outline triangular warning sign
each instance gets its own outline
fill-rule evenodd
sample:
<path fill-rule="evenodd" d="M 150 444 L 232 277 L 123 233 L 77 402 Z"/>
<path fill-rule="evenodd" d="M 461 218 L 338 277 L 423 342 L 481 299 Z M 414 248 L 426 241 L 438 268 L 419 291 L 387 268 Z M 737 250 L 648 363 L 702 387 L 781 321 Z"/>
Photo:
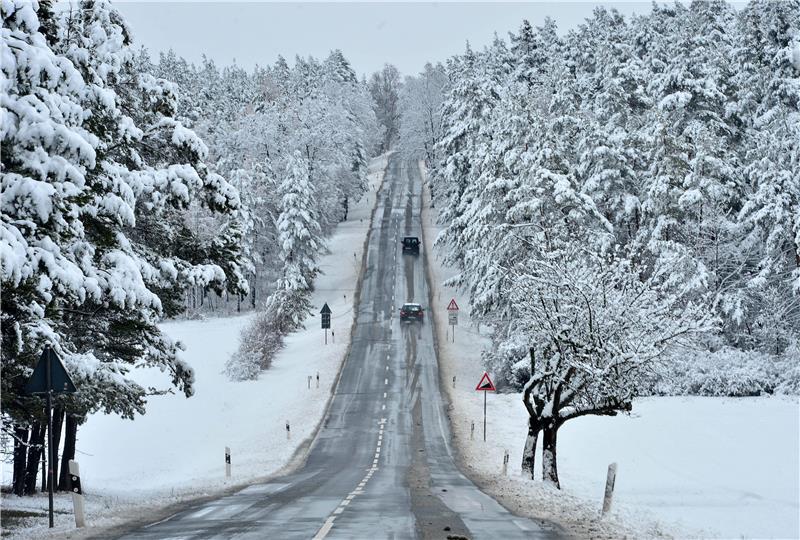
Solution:
<path fill-rule="evenodd" d="M 476 391 L 497 391 L 487 372 L 484 373 L 480 381 L 476 387 Z"/>
<path fill-rule="evenodd" d="M 44 394 L 51 390 L 54 393 L 72 393 L 76 392 L 76 388 L 58 356 L 50 347 L 46 347 L 41 356 L 24 390 L 26 394 Z"/>
<path fill-rule="evenodd" d="M 459 308 L 454 298 L 453 298 L 448 305 L 447 310 L 450 311 L 457 311 L 460 309 Z"/>

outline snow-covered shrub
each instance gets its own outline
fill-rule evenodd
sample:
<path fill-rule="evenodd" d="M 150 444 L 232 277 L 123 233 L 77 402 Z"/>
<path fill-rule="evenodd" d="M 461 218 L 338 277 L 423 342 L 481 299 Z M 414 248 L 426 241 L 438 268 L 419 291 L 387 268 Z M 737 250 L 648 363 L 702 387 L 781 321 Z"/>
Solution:
<path fill-rule="evenodd" d="M 256 379 L 261 371 L 270 367 L 274 355 L 283 346 L 283 333 L 279 331 L 275 312 L 261 312 L 254 319 L 241 333 L 238 349 L 226 363 L 225 374 L 232 380 L 239 381 Z"/>
<path fill-rule="evenodd" d="M 740 397 L 765 395 L 774 393 L 797 395 L 800 389 L 800 369 L 795 345 L 785 355 L 777 356 L 757 351 L 743 351 L 731 348 L 725 348 L 712 352 L 702 351 L 684 352 L 671 358 L 666 364 L 664 373 L 658 378 L 653 387 L 654 393 L 665 395 L 690 395 Z"/>
<path fill-rule="evenodd" d="M 308 311 L 308 292 L 304 290 L 295 290 L 279 287 L 268 299 L 264 308 L 241 333 L 239 347 L 226 364 L 225 372 L 231 380 L 254 380 L 260 371 L 269 369 L 276 354 L 283 346 L 284 336 L 303 327 L 302 321 Z"/>
<path fill-rule="evenodd" d="M 493 374 L 498 388 L 502 391 L 522 391 L 525 384 L 531 377 L 529 350 L 523 339 L 514 340 L 511 335 L 507 340 L 502 342 L 495 348 L 489 349 L 483 353 L 484 364 L 487 370 Z"/>
<path fill-rule="evenodd" d="M 800 340 L 796 339 L 791 342 L 783 357 L 782 364 L 778 371 L 779 381 L 775 389 L 775 394 L 800 395 Z"/>

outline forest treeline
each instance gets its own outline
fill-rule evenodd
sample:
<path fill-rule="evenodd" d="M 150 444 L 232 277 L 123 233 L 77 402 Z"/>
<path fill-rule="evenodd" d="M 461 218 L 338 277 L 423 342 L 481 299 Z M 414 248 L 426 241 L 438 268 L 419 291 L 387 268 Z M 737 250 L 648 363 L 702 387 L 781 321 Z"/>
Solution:
<path fill-rule="evenodd" d="M 567 420 L 588 414 L 612 415 L 630 410 L 634 396 L 651 393 L 690 393 L 716 395 L 798 394 L 800 385 L 800 2 L 756 0 L 737 10 L 723 0 L 654 5 L 649 13 L 628 18 L 602 7 L 576 28 L 560 34 L 551 19 L 536 29 L 526 21 L 518 29 L 481 50 L 467 50 L 406 80 L 401 93 L 400 148 L 428 163 L 433 199 L 445 228 L 436 242 L 459 274 L 451 281 L 469 293 L 472 318 L 490 327 L 492 343 L 483 359 L 505 387 L 520 390 L 531 421 L 523 466 L 532 472 L 536 440 L 543 433 L 544 478 L 559 483 L 555 457 L 558 428 Z"/>
<path fill-rule="evenodd" d="M 122 15 L 106 0 L 86 0 L 57 8 L 49 1 L 12 0 L 2 3 L 2 225 L 0 232 L 0 266 L 2 270 L 2 413 L 3 451 L 13 455 L 13 492 L 26 495 L 36 491 L 46 432 L 42 399 L 25 395 L 22 389 L 46 345 L 57 351 L 79 390 L 75 394 L 57 396 L 52 431 L 61 465 L 57 488 L 68 489 L 67 461 L 74 457 L 78 426 L 98 410 L 131 419 L 145 412 L 148 396 L 177 392 L 193 395 L 192 360 L 178 358 L 182 345 L 163 334 L 157 325 L 164 317 L 183 316 L 211 307 L 269 306 L 279 326 L 259 335 L 259 344 L 243 339 L 241 348 L 259 353 L 244 365 L 233 360 L 228 368 L 233 378 L 253 377 L 269 360 L 269 346 L 303 322 L 324 239 L 366 190 L 366 161 L 380 146 L 384 131 L 377 122 L 366 80 L 359 81 L 343 54 L 334 50 L 326 59 L 297 58 L 291 68 L 282 57 L 273 65 L 246 71 L 235 66 L 218 69 L 210 60 L 197 67 L 169 52 L 153 60 L 145 49 L 137 49 Z M 135 381 L 134 368 L 157 368 L 166 374 L 162 387 L 144 387 Z"/>

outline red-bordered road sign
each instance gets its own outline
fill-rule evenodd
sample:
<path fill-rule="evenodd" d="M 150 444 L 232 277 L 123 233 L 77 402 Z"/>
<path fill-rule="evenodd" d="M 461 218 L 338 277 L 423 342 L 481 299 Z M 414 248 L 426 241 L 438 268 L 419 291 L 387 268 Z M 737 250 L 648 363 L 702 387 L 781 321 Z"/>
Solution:
<path fill-rule="evenodd" d="M 480 381 L 476 387 L 476 391 L 497 391 L 487 372 L 484 373 Z"/>
<path fill-rule="evenodd" d="M 448 312 L 449 311 L 457 311 L 460 309 L 459 308 L 454 298 L 453 297 L 447 307 Z"/>

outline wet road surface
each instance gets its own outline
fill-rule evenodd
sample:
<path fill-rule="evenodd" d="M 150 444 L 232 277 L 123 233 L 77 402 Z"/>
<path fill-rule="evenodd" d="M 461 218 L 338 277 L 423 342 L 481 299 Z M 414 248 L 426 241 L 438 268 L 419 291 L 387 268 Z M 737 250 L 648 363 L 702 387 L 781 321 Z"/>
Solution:
<path fill-rule="evenodd" d="M 187 509 L 167 519 L 126 533 L 124 539 L 258 539 L 497 538 L 556 538 L 556 529 L 511 514 L 459 472 L 455 463 L 451 435 L 440 390 L 431 321 L 400 323 L 398 309 L 405 302 L 419 302 L 429 311 L 429 289 L 424 268 L 425 246 L 419 256 L 401 254 L 402 236 L 421 236 L 420 205 L 421 178 L 416 164 L 392 156 L 380 194 L 368 243 L 367 258 L 351 352 L 347 357 L 327 415 L 302 467 L 296 472 Z"/>

